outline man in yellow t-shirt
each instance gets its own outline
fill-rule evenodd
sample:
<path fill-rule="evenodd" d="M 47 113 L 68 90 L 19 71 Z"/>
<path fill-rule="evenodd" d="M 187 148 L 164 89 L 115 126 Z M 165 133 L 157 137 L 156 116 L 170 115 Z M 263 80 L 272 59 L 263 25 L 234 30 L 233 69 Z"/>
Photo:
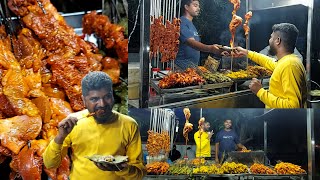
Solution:
<path fill-rule="evenodd" d="M 251 90 L 266 106 L 266 108 L 302 108 L 306 107 L 307 90 L 306 75 L 305 69 L 301 61 L 297 55 L 293 54 L 299 31 L 293 24 L 285 23 L 275 24 L 272 28 L 273 32 L 269 40 L 269 54 L 277 57 L 278 61 L 267 56 L 251 51 L 244 49 L 240 47 L 236 47 L 236 53 L 241 56 L 246 56 L 258 64 L 272 71 L 273 71 L 269 84 L 269 91 L 262 88 L 261 82 L 255 78 L 253 78 L 249 86 Z"/>
<path fill-rule="evenodd" d="M 55 168 L 59 167 L 62 158 L 66 156 L 69 146 L 72 151 L 71 160 L 72 158 L 72 164 L 70 176 L 70 180 L 77 180 L 81 179 L 90 180 L 123 180 L 141 180 L 145 174 L 145 168 L 142 162 L 142 148 L 140 135 L 138 125 L 135 120 L 128 116 L 112 111 L 114 100 L 112 86 L 112 82 L 109 76 L 103 72 L 90 72 L 82 79 L 82 98 L 87 109 L 70 115 L 59 123 L 58 127 L 59 129 L 58 135 L 50 142 L 43 155 L 43 160 L 46 168 Z M 96 155 L 117 155 L 128 156 L 128 161 L 117 165 L 105 165 L 101 163 L 95 163 L 86 158 L 86 156 Z M 95 112 L 95 114 L 91 116 L 87 114 Z"/>
<path fill-rule="evenodd" d="M 213 134 L 213 131 L 209 132 L 210 127 L 210 123 L 208 122 L 204 122 L 200 123 L 201 119 L 199 122 L 199 130 L 194 134 L 194 138 L 196 145 L 196 157 L 211 157 L 211 148 L 210 141 Z"/>

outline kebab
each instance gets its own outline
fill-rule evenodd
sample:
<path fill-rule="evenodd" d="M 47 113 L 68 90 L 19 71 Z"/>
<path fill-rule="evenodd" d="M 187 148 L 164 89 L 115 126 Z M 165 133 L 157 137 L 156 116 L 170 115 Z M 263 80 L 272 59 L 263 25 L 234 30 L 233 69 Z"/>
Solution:
<path fill-rule="evenodd" d="M 77 119 L 78 120 L 79 120 L 83 119 L 88 118 L 97 114 L 100 115 L 98 114 L 103 114 L 105 111 L 101 109 L 96 110 L 98 111 L 92 112 L 90 113 L 85 116 L 82 117 Z M 64 123 L 63 128 L 67 128 L 67 127 Z M 60 125 L 59 127 L 61 127 Z"/>
<path fill-rule="evenodd" d="M 234 8 L 232 12 L 232 15 L 235 15 L 237 10 L 240 8 L 240 0 L 230 0 L 230 1 L 234 6 Z"/>
<path fill-rule="evenodd" d="M 188 134 L 190 132 L 193 130 L 193 123 L 192 125 L 189 121 L 191 115 L 190 110 L 189 108 L 184 108 L 183 111 L 185 116 L 186 122 L 183 129 L 183 136 L 185 137 L 186 141 L 186 146 L 188 142 L 189 141 Z"/>
<path fill-rule="evenodd" d="M 176 12 L 176 0 L 172 1 L 164 0 L 152 0 L 150 4 L 150 21 L 151 19 L 150 26 L 150 50 L 149 54 L 150 60 L 155 59 L 157 68 L 158 67 L 159 58 L 162 63 L 172 60 L 176 59 L 177 53 L 178 53 L 180 32 L 180 19 L 175 17 L 177 13 Z"/>
<path fill-rule="evenodd" d="M 172 110 L 169 111 L 165 109 L 153 109 L 151 110 L 150 123 L 150 130 L 148 130 L 148 136 L 147 143 L 146 147 L 149 155 L 153 157 L 158 155 L 162 152 L 166 154 L 170 153 L 170 144 L 172 144 L 174 135 L 174 131 L 175 123 L 174 116 L 171 111 Z M 168 127 L 172 128 L 170 129 L 166 128 Z"/>
<path fill-rule="evenodd" d="M 249 31 L 250 33 L 249 21 L 252 17 L 252 12 L 250 11 L 246 13 L 245 18 L 245 23 L 243 24 L 243 28 L 245 32 L 246 39 L 248 39 Z"/>
<path fill-rule="evenodd" d="M 234 47 L 234 42 L 236 30 L 242 23 L 242 20 L 244 20 L 240 17 L 236 15 L 233 15 L 232 19 L 229 25 L 229 29 L 231 33 L 232 37 L 230 41 L 230 45 L 233 50 Z"/>

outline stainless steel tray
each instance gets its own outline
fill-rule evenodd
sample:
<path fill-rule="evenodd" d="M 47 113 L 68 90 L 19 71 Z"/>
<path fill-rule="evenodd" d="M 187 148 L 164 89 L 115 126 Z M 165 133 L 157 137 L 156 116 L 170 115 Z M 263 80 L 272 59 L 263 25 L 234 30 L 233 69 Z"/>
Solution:
<path fill-rule="evenodd" d="M 170 93 L 175 93 L 182 92 L 187 90 L 200 89 L 211 89 L 226 88 L 230 88 L 233 84 L 233 82 L 218 83 L 214 84 L 206 84 L 195 86 L 189 86 L 181 88 L 162 89 L 158 86 L 159 82 L 159 81 L 150 79 L 152 80 L 151 81 L 150 85 L 155 89 L 157 93 L 161 94 Z"/>

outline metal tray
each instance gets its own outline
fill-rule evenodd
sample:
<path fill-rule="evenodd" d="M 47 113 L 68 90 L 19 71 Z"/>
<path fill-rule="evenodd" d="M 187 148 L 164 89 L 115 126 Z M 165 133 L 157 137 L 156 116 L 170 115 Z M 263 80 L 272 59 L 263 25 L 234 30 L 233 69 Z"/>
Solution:
<path fill-rule="evenodd" d="M 156 91 L 156 92 L 160 94 L 169 93 L 175 93 L 182 92 L 187 90 L 198 89 L 201 87 L 200 85 L 196 86 L 189 86 L 181 88 L 176 88 L 166 89 L 162 89 L 158 86 L 159 82 L 160 81 L 155 80 L 151 80 L 151 85 L 150 83 L 151 87 L 153 87 Z"/>
<path fill-rule="evenodd" d="M 252 80 L 253 77 L 248 78 L 237 79 L 229 78 L 232 79 L 232 81 L 236 82 L 240 82 Z M 257 77 L 258 80 L 261 80 L 270 78 L 272 76 L 267 76 L 263 77 Z"/>
<path fill-rule="evenodd" d="M 146 175 L 145 178 L 163 178 L 174 179 L 172 178 L 177 179 L 187 179 L 191 176 L 185 175 Z"/>
<path fill-rule="evenodd" d="M 161 94 L 170 93 L 175 93 L 182 92 L 187 90 L 200 89 L 211 89 L 226 88 L 230 88 L 233 84 L 233 82 L 218 83 L 214 84 L 206 84 L 195 86 L 189 86 L 181 88 L 162 89 L 158 86 L 159 82 L 160 81 L 155 80 L 151 80 L 151 81 L 150 85 L 155 89 L 157 93 Z"/>

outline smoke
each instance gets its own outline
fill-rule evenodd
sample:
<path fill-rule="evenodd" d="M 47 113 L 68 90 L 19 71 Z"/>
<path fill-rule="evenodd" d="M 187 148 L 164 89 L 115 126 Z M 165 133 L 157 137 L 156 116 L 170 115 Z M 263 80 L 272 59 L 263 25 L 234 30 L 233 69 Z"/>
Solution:
<path fill-rule="evenodd" d="M 235 40 L 234 45 L 237 46 L 245 47 L 246 43 L 245 45 L 246 41 L 244 35 L 244 31 L 242 27 L 243 26 L 239 26 L 237 29 L 235 37 Z M 230 46 L 230 44 L 231 34 L 229 30 L 224 30 L 220 35 L 219 40 L 220 38 L 220 43 L 223 45 Z"/>

